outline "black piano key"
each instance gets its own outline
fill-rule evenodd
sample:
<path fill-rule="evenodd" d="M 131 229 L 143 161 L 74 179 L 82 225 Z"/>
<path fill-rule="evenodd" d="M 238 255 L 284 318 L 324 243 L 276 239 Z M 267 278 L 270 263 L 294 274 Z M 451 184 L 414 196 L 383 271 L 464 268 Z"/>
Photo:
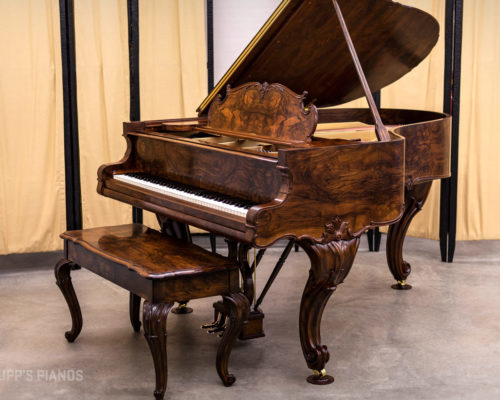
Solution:
<path fill-rule="evenodd" d="M 160 185 L 172 189 L 178 190 L 205 198 L 221 202 L 227 204 L 246 209 L 250 208 L 256 204 L 243 199 L 236 198 L 228 196 L 227 195 L 188 185 L 166 179 L 161 177 L 151 175 L 141 172 L 139 173 L 127 173 L 126 175 L 142 180 Z"/>

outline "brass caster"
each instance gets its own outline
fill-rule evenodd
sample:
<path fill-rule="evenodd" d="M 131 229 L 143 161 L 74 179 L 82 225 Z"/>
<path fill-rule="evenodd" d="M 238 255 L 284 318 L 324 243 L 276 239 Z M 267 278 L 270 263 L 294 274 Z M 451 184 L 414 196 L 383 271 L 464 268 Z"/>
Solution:
<path fill-rule="evenodd" d="M 325 369 L 321 370 L 322 371 L 313 370 L 314 374 L 307 377 L 307 381 L 312 384 L 319 385 L 325 385 L 330 384 L 334 382 L 334 378 L 331 376 L 327 374 Z"/>
<path fill-rule="evenodd" d="M 413 287 L 405 282 L 407 281 L 402 280 L 404 281 L 397 281 L 397 283 L 392 285 L 391 288 L 397 290 L 409 290 Z"/>
<path fill-rule="evenodd" d="M 187 307 L 186 303 L 179 303 L 179 306 L 171 310 L 172 313 L 177 314 L 188 314 L 193 312 L 193 309 L 189 307 Z"/>

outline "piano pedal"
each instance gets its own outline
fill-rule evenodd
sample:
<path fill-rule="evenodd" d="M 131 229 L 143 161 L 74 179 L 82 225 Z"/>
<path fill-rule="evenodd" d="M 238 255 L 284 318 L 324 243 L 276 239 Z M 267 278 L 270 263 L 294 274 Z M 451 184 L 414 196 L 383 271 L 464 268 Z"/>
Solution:
<path fill-rule="evenodd" d="M 204 324 L 200 326 L 200 329 L 202 329 L 206 330 L 215 328 L 217 326 L 217 322 L 215 322 L 208 324 Z"/>
<path fill-rule="evenodd" d="M 224 332 L 225 328 L 225 325 L 222 325 L 222 326 L 215 327 L 217 328 L 207 330 L 207 333 L 211 334 L 215 334 L 220 332 L 220 335 L 218 336 L 222 336 Z"/>
<path fill-rule="evenodd" d="M 207 330 L 207 332 L 212 329 L 216 328 L 220 325 L 220 321 L 216 321 L 209 324 L 205 324 L 201 325 L 201 329 Z"/>
<path fill-rule="evenodd" d="M 219 310 L 214 310 L 214 320 L 212 323 L 206 324 L 201 325 L 201 329 L 205 329 L 207 330 L 215 328 L 221 325 L 223 314 L 218 311 Z"/>

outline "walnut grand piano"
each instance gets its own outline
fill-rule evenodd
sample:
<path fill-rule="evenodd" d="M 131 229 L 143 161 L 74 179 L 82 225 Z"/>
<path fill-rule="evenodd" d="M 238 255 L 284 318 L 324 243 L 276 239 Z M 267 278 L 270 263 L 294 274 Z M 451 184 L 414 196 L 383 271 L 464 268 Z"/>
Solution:
<path fill-rule="evenodd" d="M 202 228 L 228 238 L 231 257 L 239 259 L 246 293 L 250 300 L 254 297 L 251 269 L 246 254 L 250 247 L 265 248 L 283 238 L 293 238 L 304 248 L 311 261 L 310 274 L 303 293 L 300 310 L 300 339 L 307 365 L 315 372 L 308 379 L 311 383 L 324 384 L 334 381 L 324 370 L 330 355 L 320 339 L 321 316 L 329 297 L 350 271 L 359 243 L 359 236 L 369 228 L 392 224 L 390 241 L 394 243 L 391 269 L 397 280 L 403 282 L 409 272 L 402 260 L 401 250 L 405 232 L 413 214 L 423 203 L 431 181 L 449 175 L 449 118 L 444 114 L 415 111 L 376 109 L 371 93 L 391 83 L 415 67 L 430 51 L 437 40 L 439 28 L 434 18 L 419 10 L 385 0 L 284 0 L 257 35 L 198 109 L 199 117 L 190 119 L 147 121 L 124 123 L 127 152 L 120 162 L 101 166 L 98 173 L 98 193 L 156 213 L 160 220 L 170 219 Z M 374 125 L 367 130 L 339 133 L 332 125 L 355 121 Z M 368 99 L 369 109 L 332 109 L 328 108 L 364 96 Z M 258 322 L 260 310 L 253 310 L 253 315 Z M 387 129 L 383 122 L 397 127 Z"/>

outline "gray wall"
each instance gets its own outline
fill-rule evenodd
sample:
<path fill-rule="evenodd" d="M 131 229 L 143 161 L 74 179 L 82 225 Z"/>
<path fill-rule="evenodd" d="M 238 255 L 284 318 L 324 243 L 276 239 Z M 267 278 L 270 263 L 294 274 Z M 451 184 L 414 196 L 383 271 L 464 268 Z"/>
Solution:
<path fill-rule="evenodd" d="M 214 0 L 214 81 L 216 84 L 255 35 L 268 18 L 280 3 L 280 0 Z"/>

